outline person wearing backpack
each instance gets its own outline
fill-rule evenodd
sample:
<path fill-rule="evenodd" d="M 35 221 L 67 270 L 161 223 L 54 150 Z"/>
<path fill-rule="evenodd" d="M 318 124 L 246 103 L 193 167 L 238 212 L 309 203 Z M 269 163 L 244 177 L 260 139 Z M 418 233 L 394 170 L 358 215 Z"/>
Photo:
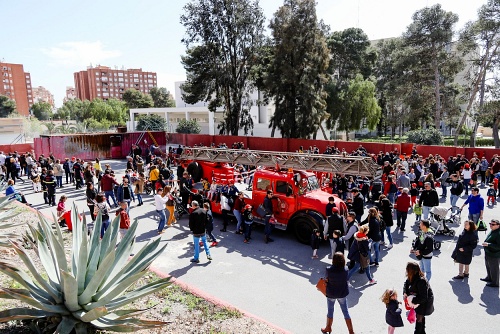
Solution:
<path fill-rule="evenodd" d="M 325 222 L 323 232 L 325 240 L 329 240 L 331 248 L 331 257 L 335 252 L 334 241 L 334 237 L 333 232 L 336 230 L 340 231 L 342 236 L 344 235 L 347 228 L 345 218 L 339 214 L 339 209 L 335 206 L 332 210 L 332 215 L 327 218 Z"/>
<path fill-rule="evenodd" d="M 463 184 L 456 174 L 452 174 L 451 176 L 450 189 L 450 198 L 451 210 L 453 214 L 454 213 L 458 210 L 456 210 L 457 205 L 456 207 L 457 202 L 463 191 Z"/>
<path fill-rule="evenodd" d="M 345 235 L 340 238 L 340 240 L 344 242 L 347 249 L 350 250 L 355 237 L 355 233 L 358 232 L 359 228 L 358 222 L 356 219 L 356 214 L 352 211 L 347 214 L 347 224 L 346 231 Z M 349 266 L 350 270 L 354 265 L 354 262 L 350 261 Z"/>

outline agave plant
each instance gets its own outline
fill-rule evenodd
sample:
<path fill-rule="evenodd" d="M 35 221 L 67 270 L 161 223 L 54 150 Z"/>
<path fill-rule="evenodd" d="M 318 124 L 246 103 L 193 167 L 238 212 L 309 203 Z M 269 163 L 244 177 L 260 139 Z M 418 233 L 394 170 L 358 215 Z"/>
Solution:
<path fill-rule="evenodd" d="M 120 309 L 124 306 L 137 299 L 160 290 L 170 284 L 169 278 L 161 279 L 130 291 L 125 291 L 147 272 L 148 267 L 163 251 L 167 245 L 160 246 L 160 239 L 150 242 L 129 259 L 135 242 L 135 232 L 139 223 L 136 219 L 121 242 L 116 246 L 119 229 L 119 216 L 114 220 L 101 240 L 100 233 L 102 222 L 100 215 L 96 219 L 95 229 L 88 235 L 85 219 L 80 220 L 75 206 L 72 210 L 73 232 L 70 264 L 66 257 L 61 230 L 58 224 L 53 224 L 40 215 L 37 228 L 30 226 L 32 236 L 36 242 L 33 247 L 46 273 L 45 279 L 34 265 L 30 257 L 18 243 L 12 242 L 13 248 L 26 266 L 29 273 L 22 271 L 16 266 L 0 261 L 0 271 L 22 285 L 23 289 L 0 288 L 0 298 L 17 299 L 31 306 L 0 311 L 0 321 L 46 319 L 57 324 L 56 333 L 69 333 L 75 330 L 77 334 L 86 333 L 89 325 L 100 329 L 123 332 L 130 332 L 146 328 L 153 328 L 163 326 L 165 322 L 144 320 L 133 317 L 146 310 L 130 309 Z"/>
<path fill-rule="evenodd" d="M 5 208 L 10 204 L 10 199 L 7 197 L 2 197 L 0 200 L 0 247 L 9 247 L 10 245 L 9 239 L 19 236 L 13 233 L 5 231 L 10 228 L 21 225 L 23 223 L 15 222 L 8 222 L 10 219 L 19 214 L 16 209 L 9 209 Z"/>

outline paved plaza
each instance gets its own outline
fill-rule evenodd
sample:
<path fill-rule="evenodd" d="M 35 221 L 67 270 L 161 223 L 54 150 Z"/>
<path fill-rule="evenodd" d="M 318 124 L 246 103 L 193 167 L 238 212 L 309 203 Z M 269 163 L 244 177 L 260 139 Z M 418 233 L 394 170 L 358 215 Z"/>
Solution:
<path fill-rule="evenodd" d="M 166 250 L 153 264 L 155 268 L 203 291 L 219 299 L 251 313 L 292 333 L 320 333 L 320 327 L 324 326 L 326 315 L 326 299 L 316 290 L 315 285 L 328 263 L 329 244 L 323 242 L 319 251 L 320 259 L 311 260 L 312 248 L 297 242 L 292 234 L 275 230 L 273 236 L 276 242 L 264 244 L 263 227 L 257 226 L 253 231 L 251 244 L 243 244 L 243 236 L 234 234 L 235 225 L 230 225 L 227 233 L 219 232 L 222 225 L 220 217 L 216 216 L 214 233 L 219 239 L 219 245 L 211 249 L 213 262 L 207 261 L 204 254 L 200 255 L 200 264 L 189 263 L 193 253 L 192 239 L 188 226 L 188 218 L 184 217 L 161 236 L 163 242 L 168 243 Z M 461 281 L 451 280 L 458 272 L 458 267 L 451 258 L 457 237 L 462 230 L 461 226 L 451 225 L 458 232 L 455 237 L 436 236 L 443 242 L 440 251 L 436 251 L 432 263 L 432 278 L 430 283 L 435 295 L 435 313 L 426 319 L 428 333 L 491 333 L 498 330 L 500 322 L 500 307 L 499 290 L 487 287 L 478 278 L 485 277 L 484 254 L 481 245 L 476 248 L 470 271 L 470 278 Z M 390 250 L 381 249 L 382 260 L 379 267 L 371 269 L 379 284 L 368 286 L 365 274 L 355 274 L 348 298 L 351 315 L 356 333 L 386 333 L 385 306 L 379 299 L 386 288 L 396 288 L 402 295 L 406 262 L 414 259 L 409 253 L 412 241 L 415 237 L 414 214 L 409 214 L 406 233 L 393 232 L 394 248 Z M 136 248 L 158 237 L 153 196 L 143 195 L 145 205 L 138 207 L 133 203 L 130 213 L 131 219 L 139 218 Z M 43 204 L 42 194 L 32 193 L 31 182 L 17 182 L 16 188 L 24 192 L 28 201 L 45 215 L 55 214 L 56 208 Z M 57 189 L 56 202 L 62 194 L 68 195 L 67 209 L 74 203 L 89 216 L 85 200 L 85 189 L 76 190 L 74 186 L 64 184 L 64 188 Z M 332 328 L 334 333 L 348 333 L 337 304 Z M 500 217 L 500 204 L 492 208 L 486 208 L 484 215 L 486 221 Z M 121 179 L 124 172 L 125 161 L 109 160 L 101 164 L 110 163 Z M 413 333 L 413 326 L 405 320 L 405 328 L 395 330 L 399 333 Z M 480 243 L 485 239 L 485 232 L 479 232 Z M 481 188 L 481 195 L 486 199 L 486 188 Z M 464 194 L 458 203 L 459 207 L 466 200 Z M 461 220 L 467 217 L 466 207 Z M 449 207 L 449 200 L 441 205 Z"/>

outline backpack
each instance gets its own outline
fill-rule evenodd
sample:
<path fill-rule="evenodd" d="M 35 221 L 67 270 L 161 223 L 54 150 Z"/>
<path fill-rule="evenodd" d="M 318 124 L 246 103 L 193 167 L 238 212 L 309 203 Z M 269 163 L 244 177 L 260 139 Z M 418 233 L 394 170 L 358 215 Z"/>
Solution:
<path fill-rule="evenodd" d="M 488 229 L 487 230 L 487 225 L 483 220 L 479 220 L 477 224 L 476 223 L 477 231 L 482 231 L 486 232 Z"/>

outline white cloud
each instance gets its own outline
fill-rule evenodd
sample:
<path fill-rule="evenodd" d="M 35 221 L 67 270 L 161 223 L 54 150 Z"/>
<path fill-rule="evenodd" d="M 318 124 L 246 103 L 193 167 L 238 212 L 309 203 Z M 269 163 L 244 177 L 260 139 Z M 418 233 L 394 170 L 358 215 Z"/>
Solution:
<path fill-rule="evenodd" d="M 91 64 L 95 65 L 99 64 L 105 60 L 121 56 L 121 52 L 117 50 L 105 50 L 105 46 L 99 41 L 92 42 L 82 41 L 77 41 L 73 42 L 67 42 L 61 43 L 56 46 L 45 49 L 41 51 L 53 60 L 49 64 L 54 66 L 77 67 L 87 66 Z"/>

